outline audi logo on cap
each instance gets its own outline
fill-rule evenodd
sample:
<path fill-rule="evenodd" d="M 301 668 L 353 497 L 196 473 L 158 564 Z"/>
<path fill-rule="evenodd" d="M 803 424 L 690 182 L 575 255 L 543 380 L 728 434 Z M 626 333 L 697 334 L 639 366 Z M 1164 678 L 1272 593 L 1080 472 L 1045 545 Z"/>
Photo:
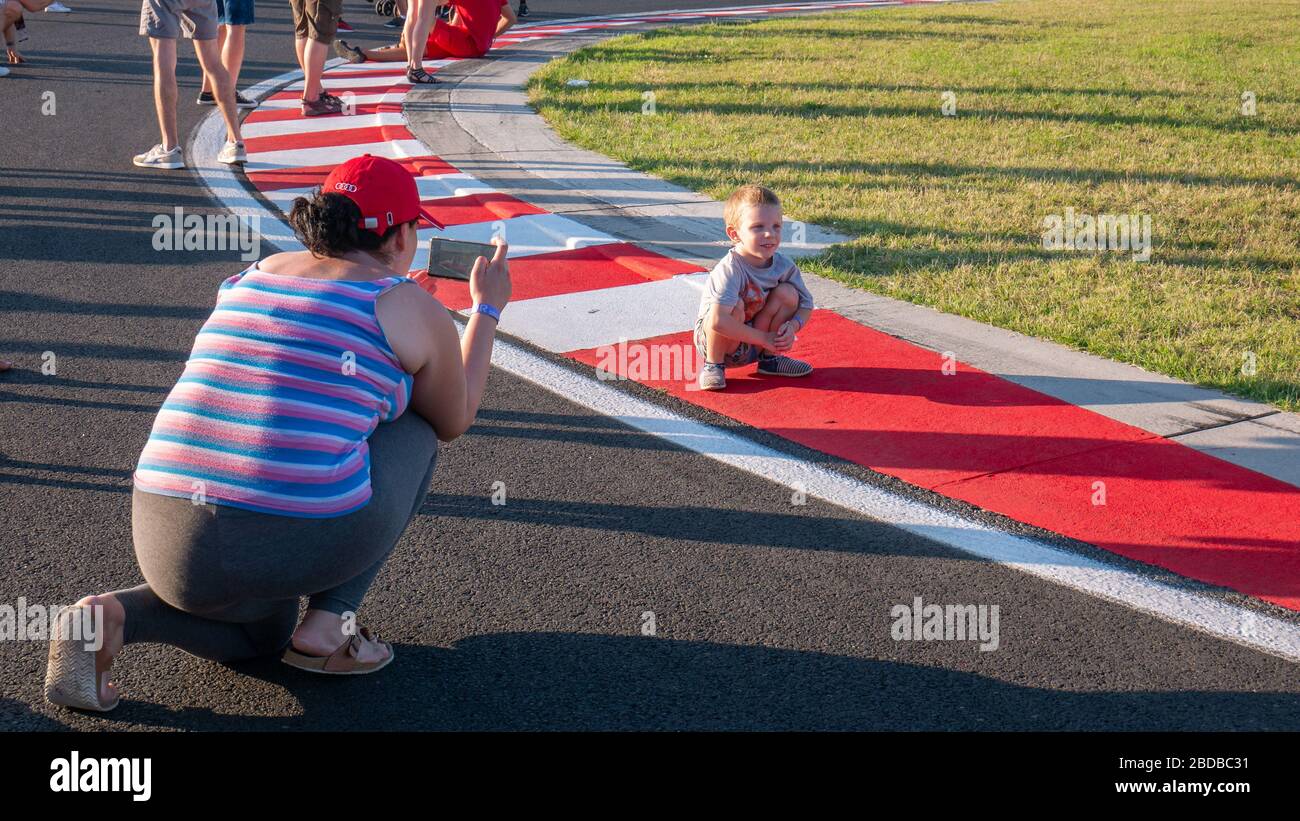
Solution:
<path fill-rule="evenodd" d="M 358 190 L 357 186 L 353 184 L 344 182 L 337 182 L 334 187 L 338 190 L 342 190 L 350 192 L 357 192 Z"/>

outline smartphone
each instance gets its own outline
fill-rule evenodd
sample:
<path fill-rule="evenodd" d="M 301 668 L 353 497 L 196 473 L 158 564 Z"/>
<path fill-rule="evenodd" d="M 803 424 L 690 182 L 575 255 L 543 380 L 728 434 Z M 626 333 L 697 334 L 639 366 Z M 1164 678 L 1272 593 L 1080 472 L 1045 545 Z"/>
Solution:
<path fill-rule="evenodd" d="M 496 245 L 453 240 L 434 237 L 430 241 L 430 249 L 428 272 L 430 276 L 468 281 L 475 261 L 480 256 L 491 259 L 496 251 Z"/>

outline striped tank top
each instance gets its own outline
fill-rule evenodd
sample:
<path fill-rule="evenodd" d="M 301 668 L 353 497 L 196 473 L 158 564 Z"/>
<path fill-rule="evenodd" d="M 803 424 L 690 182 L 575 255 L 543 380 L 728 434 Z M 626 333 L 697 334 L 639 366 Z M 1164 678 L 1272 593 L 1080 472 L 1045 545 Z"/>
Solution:
<path fill-rule="evenodd" d="M 255 264 L 221 284 L 215 309 L 199 331 L 183 372 L 158 413 L 133 477 L 138 490 L 282 515 L 315 518 L 342 516 L 364 507 L 371 497 L 368 437 L 380 422 L 393 421 L 407 409 L 414 378 L 403 370 L 374 314 L 377 297 L 409 278 L 399 275 L 371 281 L 321 280 L 264 273 Z"/>

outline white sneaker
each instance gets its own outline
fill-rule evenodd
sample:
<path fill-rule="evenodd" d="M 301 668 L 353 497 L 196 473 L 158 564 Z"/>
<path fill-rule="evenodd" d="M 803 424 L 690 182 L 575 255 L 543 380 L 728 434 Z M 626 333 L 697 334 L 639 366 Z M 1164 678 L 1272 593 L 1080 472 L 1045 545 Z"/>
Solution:
<path fill-rule="evenodd" d="M 245 146 L 244 142 L 227 141 L 223 146 L 217 157 L 217 161 L 227 164 L 241 164 L 247 161 Z"/>
<path fill-rule="evenodd" d="M 11 71 L 6 67 L 0 66 L 0 78 L 8 75 Z"/>
<path fill-rule="evenodd" d="M 68 13 L 72 11 L 72 9 L 60 2 L 54 2 L 45 8 L 45 12 Z"/>
<path fill-rule="evenodd" d="M 136 166 L 149 168 L 172 169 L 180 169 L 185 167 L 182 149 L 179 145 L 169 151 L 164 149 L 162 145 L 158 144 L 145 153 L 135 156 L 133 161 Z"/>

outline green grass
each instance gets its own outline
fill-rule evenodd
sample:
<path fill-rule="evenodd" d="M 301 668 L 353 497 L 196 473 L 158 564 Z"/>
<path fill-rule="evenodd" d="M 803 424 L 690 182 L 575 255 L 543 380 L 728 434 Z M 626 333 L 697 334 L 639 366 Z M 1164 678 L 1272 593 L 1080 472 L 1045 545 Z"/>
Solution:
<path fill-rule="evenodd" d="M 1203 0 L 1007 0 L 992 4 L 892 8 L 751 23 L 685 27 L 619 38 L 551 63 L 530 81 L 530 100 L 564 138 L 720 200 L 739 184 L 755 180 L 776 189 L 789 219 L 822 223 L 859 238 L 809 261 L 804 268 L 862 289 L 923 304 L 1300 411 L 1300 3 Z M 1043 219 L 1068 207 L 1082 214 L 1150 214 L 1154 244 L 1151 262 L 1135 262 L 1127 252 L 1053 252 L 1042 249 Z M 1244 91 L 1256 94 L 1257 115 L 1240 115 Z M 957 116 L 940 113 L 945 90 L 956 94 Z M 641 114 L 645 91 L 655 93 L 656 116 Z M 1242 373 L 1248 353 L 1254 355 L 1256 374 Z M 572 77 L 591 81 L 589 88 L 566 87 Z"/>

